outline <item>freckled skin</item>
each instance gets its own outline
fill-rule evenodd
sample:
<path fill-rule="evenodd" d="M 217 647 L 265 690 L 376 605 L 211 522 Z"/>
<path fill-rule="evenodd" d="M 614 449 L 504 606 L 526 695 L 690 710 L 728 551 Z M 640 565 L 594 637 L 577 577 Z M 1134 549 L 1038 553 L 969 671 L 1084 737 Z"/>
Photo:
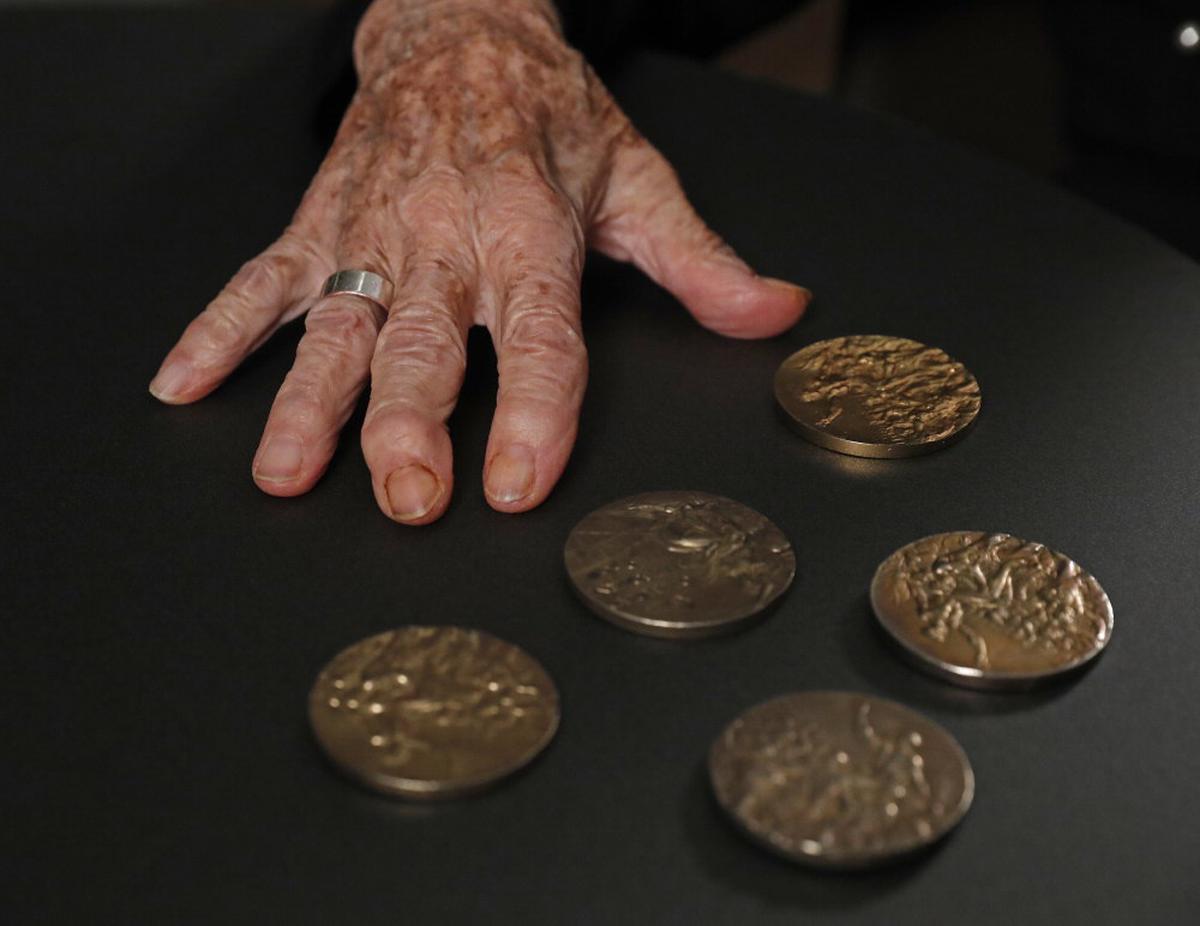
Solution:
<path fill-rule="evenodd" d="M 483 476 L 490 505 L 505 512 L 524 511 L 542 502 L 562 473 L 575 438 L 587 367 L 580 322 L 579 283 L 587 246 L 635 264 L 677 297 L 705 327 L 732 337 L 766 337 L 788 328 L 807 307 L 807 290 L 757 276 L 695 215 L 668 163 L 634 128 L 580 55 L 565 43 L 549 0 L 376 0 L 360 23 L 354 48 L 359 85 L 332 146 L 288 227 L 276 243 L 248 263 L 193 322 L 166 358 L 150 390 L 165 403 L 190 403 L 209 393 L 280 325 L 306 314 L 306 332 L 272 409 L 252 468 L 255 481 L 266 493 L 298 496 L 315 486 L 364 387 L 371 390 L 361 443 L 382 512 L 404 524 L 425 524 L 441 516 L 450 500 L 452 448 L 445 425 L 462 383 L 467 328 L 487 325 L 497 347 L 500 387 Z M 325 277 L 340 268 L 373 270 L 394 283 L 394 295 L 385 310 L 353 295 L 317 298 Z"/>

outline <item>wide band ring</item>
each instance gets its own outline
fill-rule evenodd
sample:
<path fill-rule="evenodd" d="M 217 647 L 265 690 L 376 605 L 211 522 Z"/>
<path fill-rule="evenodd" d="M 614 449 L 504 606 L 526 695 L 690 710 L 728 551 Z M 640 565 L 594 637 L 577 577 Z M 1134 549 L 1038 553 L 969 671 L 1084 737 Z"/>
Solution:
<path fill-rule="evenodd" d="M 392 283 L 380 275 L 367 270 L 343 269 L 332 274 L 326 281 L 322 289 L 322 297 L 339 294 L 348 294 L 360 296 L 373 302 L 386 312 L 392 296 Z"/>

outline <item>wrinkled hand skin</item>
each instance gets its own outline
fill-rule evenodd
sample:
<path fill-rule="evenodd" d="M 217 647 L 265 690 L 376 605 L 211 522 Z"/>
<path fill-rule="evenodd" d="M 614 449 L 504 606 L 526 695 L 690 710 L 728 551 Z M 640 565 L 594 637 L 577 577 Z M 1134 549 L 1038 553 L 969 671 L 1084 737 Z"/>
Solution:
<path fill-rule="evenodd" d="M 678 298 L 702 325 L 731 337 L 768 337 L 793 325 L 810 298 L 806 289 L 757 276 L 696 217 L 667 161 L 639 135 L 577 52 L 564 44 L 552 7 L 544 0 L 377 0 L 359 25 L 354 52 L 360 84 L 333 144 L 288 228 L 266 251 L 246 264 L 185 332 L 149 387 L 163 403 L 191 403 L 209 393 L 280 326 L 306 313 L 306 328 L 293 365 L 273 404 L 252 468 L 254 482 L 269 495 L 294 496 L 311 490 L 328 466 L 340 432 L 369 381 L 370 396 L 361 438 L 378 506 L 395 521 L 416 525 L 435 521 L 446 509 L 452 489 L 452 448 L 446 425 L 463 381 L 468 327 L 487 325 L 498 355 L 499 391 L 484 467 L 485 494 L 493 508 L 510 513 L 530 509 L 544 500 L 562 473 L 574 442 L 586 377 L 586 353 L 581 333 L 580 278 L 586 246 L 634 264 Z M 395 283 L 387 312 L 352 294 L 318 298 L 324 279 L 339 268 L 370 269 Z"/>

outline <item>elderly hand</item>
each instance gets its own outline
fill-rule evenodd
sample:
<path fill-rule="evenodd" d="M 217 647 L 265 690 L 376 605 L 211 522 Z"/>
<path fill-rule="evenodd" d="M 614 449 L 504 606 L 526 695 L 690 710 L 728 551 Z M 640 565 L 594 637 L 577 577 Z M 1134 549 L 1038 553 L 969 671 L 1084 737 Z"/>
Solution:
<path fill-rule="evenodd" d="M 729 337 L 773 336 L 793 324 L 808 303 L 807 290 L 756 275 L 695 215 L 667 161 L 639 135 L 579 55 L 564 43 L 548 0 L 376 0 L 359 26 L 354 50 L 360 85 L 328 154 L 283 236 L 245 266 L 186 330 L 149 387 L 165 403 L 189 403 L 206 395 L 281 325 L 307 312 L 305 333 L 270 413 L 253 465 L 255 483 L 274 496 L 306 493 L 320 479 L 367 380 L 372 385 L 361 440 L 378 504 L 387 515 L 405 524 L 428 524 L 446 510 L 452 485 L 452 448 L 445 424 L 456 402 L 465 368 L 465 333 L 473 323 L 489 327 L 498 355 L 499 393 L 483 472 L 489 504 L 509 513 L 539 505 L 559 479 L 574 442 L 586 376 L 586 354 L 581 336 L 580 279 L 586 245 L 637 266 L 678 298 L 701 324 Z M 318 297 L 325 278 L 342 268 L 373 270 L 395 285 L 387 313 L 355 294 Z"/>

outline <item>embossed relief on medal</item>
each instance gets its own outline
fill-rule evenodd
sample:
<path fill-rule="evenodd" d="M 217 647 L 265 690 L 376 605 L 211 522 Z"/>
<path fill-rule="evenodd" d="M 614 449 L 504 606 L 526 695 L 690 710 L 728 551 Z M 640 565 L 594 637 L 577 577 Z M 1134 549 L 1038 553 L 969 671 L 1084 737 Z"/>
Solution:
<path fill-rule="evenodd" d="M 800 424 L 845 439 L 870 444 L 922 445 L 943 442 L 970 425 L 982 407 L 979 385 L 966 367 L 941 350 L 908 339 L 882 336 L 850 336 L 818 342 L 799 351 L 783 364 L 777 378 L 777 396 L 787 412 Z"/>
<path fill-rule="evenodd" d="M 339 654 L 319 676 L 309 703 L 319 738 L 336 760 L 364 774 L 396 777 L 448 784 L 487 776 L 522 763 L 546 741 L 558 723 L 558 698 L 553 683 L 538 664 L 519 649 L 482 632 L 453 627 L 407 627 L 366 639 Z"/>
<path fill-rule="evenodd" d="M 906 852 L 931 842 L 956 823 L 970 801 L 971 777 L 963 756 L 944 731 L 897 705 L 852 694 L 812 693 L 781 698 L 761 705 L 733 723 L 714 747 L 710 765 L 718 800 L 750 833 L 788 856 L 833 864 L 864 862 Z"/>
<path fill-rule="evenodd" d="M 1003 534 L 960 532 L 930 536 L 900 549 L 882 565 L 872 591 L 881 618 L 892 630 L 944 661 L 985 671 L 1008 672 L 1039 672 L 1072 665 L 1090 657 L 1106 644 L 1112 628 L 1112 607 L 1098 582 L 1074 561 L 1043 546 Z"/>
<path fill-rule="evenodd" d="M 665 492 L 644 494 L 607 505 L 588 516 L 572 531 L 565 553 L 568 571 L 578 590 L 593 603 L 609 611 L 667 621 L 702 621 L 753 614 L 767 605 L 790 585 L 796 565 L 789 541 L 773 524 L 756 512 L 730 500 L 698 493 Z"/>

